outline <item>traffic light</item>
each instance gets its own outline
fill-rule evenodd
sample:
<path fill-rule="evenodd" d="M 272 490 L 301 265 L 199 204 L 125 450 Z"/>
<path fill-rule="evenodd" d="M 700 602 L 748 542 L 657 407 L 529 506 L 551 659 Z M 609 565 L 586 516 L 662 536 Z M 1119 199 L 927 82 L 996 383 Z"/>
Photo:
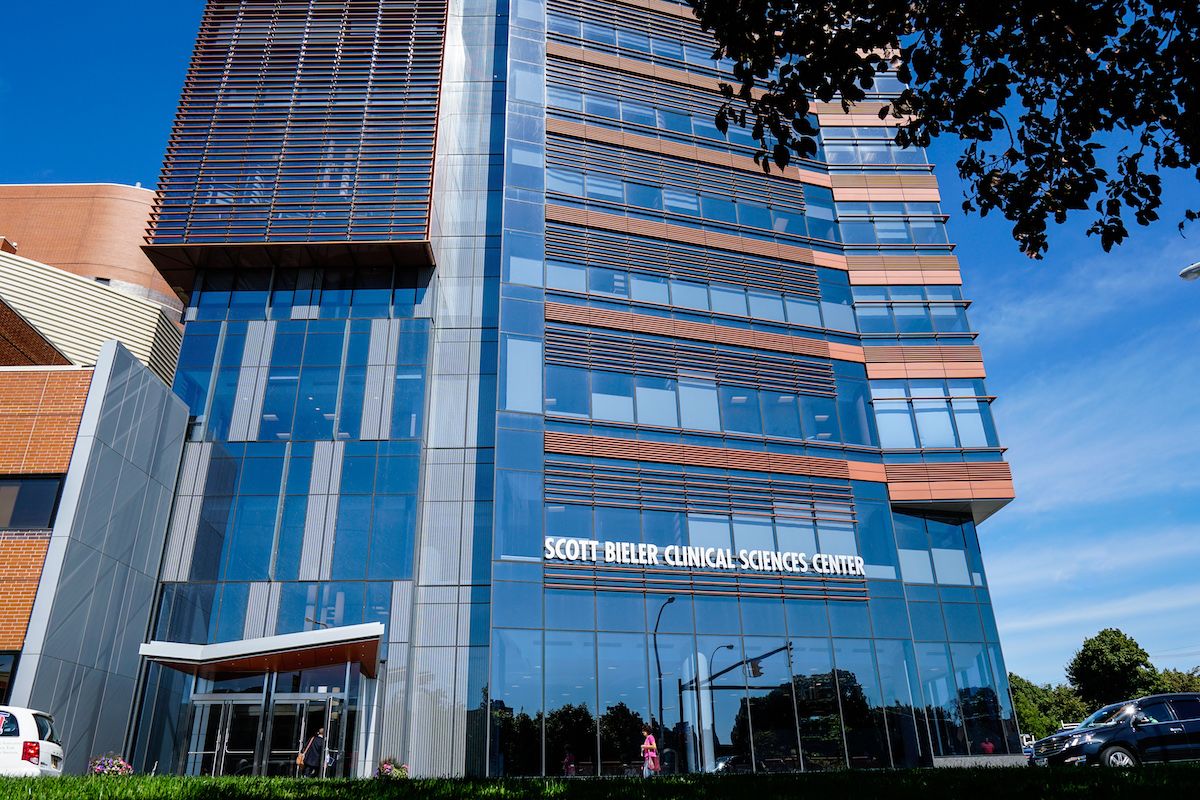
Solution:
<path fill-rule="evenodd" d="M 749 662 L 750 672 L 751 676 L 756 678 L 764 675 L 759 660 L 752 660 Z"/>

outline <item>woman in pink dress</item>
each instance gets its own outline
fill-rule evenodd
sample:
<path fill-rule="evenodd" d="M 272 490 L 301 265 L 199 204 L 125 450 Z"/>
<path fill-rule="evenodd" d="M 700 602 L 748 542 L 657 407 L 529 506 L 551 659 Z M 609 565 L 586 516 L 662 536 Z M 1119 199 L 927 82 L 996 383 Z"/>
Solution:
<path fill-rule="evenodd" d="M 643 727 L 642 732 L 645 738 L 641 746 L 641 750 L 643 757 L 643 777 L 648 777 L 658 774 L 660 770 L 658 750 L 655 738 L 647 727 Z"/>

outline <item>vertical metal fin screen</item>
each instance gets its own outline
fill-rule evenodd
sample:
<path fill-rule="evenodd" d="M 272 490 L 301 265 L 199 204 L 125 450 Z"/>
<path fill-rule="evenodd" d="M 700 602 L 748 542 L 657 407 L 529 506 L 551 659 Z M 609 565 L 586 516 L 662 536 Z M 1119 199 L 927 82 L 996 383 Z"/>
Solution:
<path fill-rule="evenodd" d="M 150 231 L 152 244 L 255 242 L 370 241 L 422 240 L 427 238 L 438 98 L 447 0 L 209 0 L 169 145 Z"/>

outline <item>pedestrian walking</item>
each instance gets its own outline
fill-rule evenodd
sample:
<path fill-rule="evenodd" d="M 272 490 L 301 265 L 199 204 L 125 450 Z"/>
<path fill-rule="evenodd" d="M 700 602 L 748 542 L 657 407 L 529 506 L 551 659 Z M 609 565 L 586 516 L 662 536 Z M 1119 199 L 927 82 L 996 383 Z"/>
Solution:
<path fill-rule="evenodd" d="M 657 745 L 655 738 L 647 727 L 643 727 L 642 731 L 644 738 L 641 748 L 643 759 L 643 777 L 647 778 L 659 773 L 660 769 L 659 757 Z"/>
<path fill-rule="evenodd" d="M 562 763 L 562 775 L 572 777 L 577 774 L 577 766 L 575 757 L 570 746 L 565 746 L 565 754 Z"/>
<path fill-rule="evenodd" d="M 305 748 L 298 757 L 297 763 L 302 766 L 304 777 L 319 777 L 321 773 L 321 768 L 324 762 L 325 752 L 325 744 L 324 729 L 322 726 L 309 741 Z"/>

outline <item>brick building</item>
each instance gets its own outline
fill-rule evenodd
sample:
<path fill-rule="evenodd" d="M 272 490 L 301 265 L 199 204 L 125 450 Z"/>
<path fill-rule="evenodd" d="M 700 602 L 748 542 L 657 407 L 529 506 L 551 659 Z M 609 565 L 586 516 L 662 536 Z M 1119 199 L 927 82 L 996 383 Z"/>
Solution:
<path fill-rule="evenodd" d="M 120 749 L 137 669 L 136 648 L 147 622 L 187 411 L 170 391 L 180 339 L 174 297 L 137 249 L 146 217 L 145 192 L 131 187 L 0 187 L 0 458 L 0 702 L 53 712 L 65 738 L 68 770 L 80 771 L 90 754 Z"/>
<path fill-rule="evenodd" d="M 50 365 L 0 369 L 0 476 L 0 533 L 0 654 L 0 701 L 6 699 L 11 670 L 22 648 L 50 540 L 50 525 L 73 448 L 93 372 L 91 369 Z M 0 335 L 6 343 L 13 334 L 0 307 Z"/>

